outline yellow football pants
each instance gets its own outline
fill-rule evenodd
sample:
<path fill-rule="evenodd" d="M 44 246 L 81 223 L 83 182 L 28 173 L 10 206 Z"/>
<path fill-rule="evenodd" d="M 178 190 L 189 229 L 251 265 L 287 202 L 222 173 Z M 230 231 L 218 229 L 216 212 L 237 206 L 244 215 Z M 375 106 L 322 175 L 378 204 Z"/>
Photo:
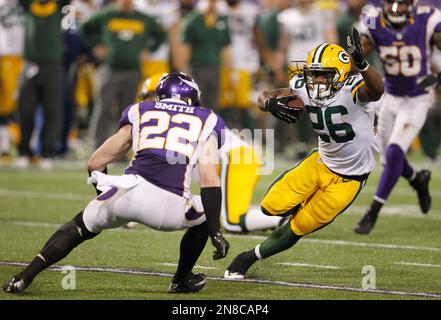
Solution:
<path fill-rule="evenodd" d="M 18 92 L 19 88 L 18 87 L 19 79 L 23 64 L 22 58 L 18 56 L 1 56 L 0 59 L 0 116 L 7 116 L 11 114 L 15 109 L 17 104 Z"/>
<path fill-rule="evenodd" d="M 95 67 L 91 64 L 87 64 L 82 66 L 77 69 L 77 76 L 74 96 L 75 100 L 76 106 L 81 109 L 89 107 L 93 101 L 94 97 L 94 81 Z"/>
<path fill-rule="evenodd" d="M 222 184 L 224 187 L 224 203 L 222 207 L 222 212 L 224 224 L 224 228 L 230 231 L 240 231 L 231 229 L 228 225 L 233 225 L 238 226 L 240 223 L 240 218 L 248 212 L 251 203 L 254 190 L 259 178 L 259 169 L 261 165 L 252 147 L 247 146 L 243 146 L 230 150 L 228 164 L 223 165 L 221 170 Z"/>
<path fill-rule="evenodd" d="M 337 216 L 348 208 L 356 198 L 364 185 L 366 181 L 360 181 L 344 178 L 330 171 L 321 160 L 318 152 L 315 150 L 302 161 L 279 176 L 270 187 L 261 204 L 263 212 L 270 215 L 283 215 L 292 214 L 290 221 L 290 225 L 292 230 L 296 235 L 301 236 L 309 234 L 320 228 L 321 228 L 332 222 Z"/>
<path fill-rule="evenodd" d="M 221 70 L 220 81 L 220 85 L 219 106 L 222 108 L 228 107 L 245 108 L 250 108 L 253 104 L 251 100 L 252 81 L 250 73 L 244 70 L 222 67 Z"/>

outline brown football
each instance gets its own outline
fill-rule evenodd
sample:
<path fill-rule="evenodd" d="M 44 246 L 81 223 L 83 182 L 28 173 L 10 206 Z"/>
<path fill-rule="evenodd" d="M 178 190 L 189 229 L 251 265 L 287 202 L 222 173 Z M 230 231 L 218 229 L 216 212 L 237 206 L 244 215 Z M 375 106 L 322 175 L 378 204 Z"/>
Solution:
<path fill-rule="evenodd" d="M 303 110 L 299 111 L 299 118 L 303 117 L 304 114 L 306 110 L 306 108 L 302 100 L 294 95 L 291 94 L 290 96 L 293 96 L 297 98 L 295 100 L 291 100 L 288 104 L 289 107 L 294 108 L 299 108 Z M 287 96 L 289 95 L 284 95 Z M 277 96 L 280 97 L 282 96 Z"/>

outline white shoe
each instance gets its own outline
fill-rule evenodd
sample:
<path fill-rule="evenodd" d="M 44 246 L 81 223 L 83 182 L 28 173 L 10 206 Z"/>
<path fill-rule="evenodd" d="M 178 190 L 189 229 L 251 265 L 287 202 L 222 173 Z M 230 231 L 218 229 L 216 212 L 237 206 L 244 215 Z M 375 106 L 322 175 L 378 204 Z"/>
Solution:
<path fill-rule="evenodd" d="M 245 279 L 245 275 L 241 274 L 237 272 L 230 272 L 229 270 L 225 270 L 224 277 L 224 279 L 231 280 L 240 280 Z"/>
<path fill-rule="evenodd" d="M 47 158 L 41 158 L 38 163 L 38 167 L 43 170 L 49 170 L 53 169 L 54 165 L 54 160 Z"/>
<path fill-rule="evenodd" d="M 20 169 L 24 169 L 29 168 L 30 164 L 30 160 L 29 157 L 25 156 L 21 156 L 16 160 L 14 161 L 13 166 Z"/>

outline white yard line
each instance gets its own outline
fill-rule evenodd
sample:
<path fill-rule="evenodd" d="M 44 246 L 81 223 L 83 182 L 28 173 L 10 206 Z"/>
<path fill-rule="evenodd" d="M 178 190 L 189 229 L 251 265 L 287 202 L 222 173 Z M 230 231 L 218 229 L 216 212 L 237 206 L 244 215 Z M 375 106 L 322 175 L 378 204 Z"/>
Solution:
<path fill-rule="evenodd" d="M 387 203 L 382 209 L 379 216 L 388 218 L 397 216 L 399 217 L 415 219 L 436 220 L 441 220 L 441 211 L 439 210 L 431 209 L 428 214 L 422 214 L 418 205 L 412 205 L 406 204 L 402 205 L 398 205 L 390 203 Z M 365 214 L 369 208 L 366 206 L 351 206 L 346 212 L 346 214 L 355 214 L 353 213 L 361 214 Z"/>
<path fill-rule="evenodd" d="M 319 284 L 279 281 L 275 281 L 259 279 L 231 280 L 227 280 L 222 277 L 207 277 L 208 279 L 220 281 L 230 281 L 241 282 L 292 287 L 312 289 L 333 290 L 345 291 L 362 293 L 381 294 L 387 295 L 410 296 L 430 298 L 441 298 L 441 293 L 423 292 L 411 292 L 381 289 L 365 289 L 346 286 Z M 108 268 L 88 267 L 66 266 L 55 266 L 50 268 L 47 270 L 56 271 L 60 271 L 67 267 L 80 271 L 100 272 L 122 274 L 143 275 L 165 277 L 172 277 L 173 274 L 158 272 L 154 272 L 122 268 Z M 11 266 L 26 266 L 27 263 L 18 262 L 0 261 L 0 265 Z"/>
<path fill-rule="evenodd" d="M 396 264 L 410 266 L 426 267 L 441 268 L 441 265 L 432 264 L 428 264 L 413 262 L 405 262 L 402 261 L 398 262 L 394 262 L 394 264 Z"/>
<path fill-rule="evenodd" d="M 287 262 L 284 262 L 280 263 L 274 263 L 277 265 L 287 266 L 300 267 L 316 268 L 327 269 L 339 269 L 339 267 L 335 266 L 323 265 L 319 265 L 303 263 Z"/>
<path fill-rule="evenodd" d="M 374 243 L 360 242 L 341 240 L 329 240 L 309 238 L 302 239 L 302 243 L 321 244 L 344 246 L 349 246 L 373 248 L 392 249 L 412 250 L 417 251 L 422 251 L 441 252 L 441 248 L 436 247 L 432 247 L 408 245 L 385 244 L 381 243 Z M 3 223 L 21 226 L 33 227 L 52 228 L 58 228 L 61 224 L 46 223 L 42 222 L 24 221 L 4 220 L 0 220 L 0 224 Z M 226 234 L 226 238 L 243 238 L 259 240 L 263 240 L 267 238 L 266 236 L 250 235 L 246 235 Z M 147 228 L 142 228 L 129 230 L 120 228 L 115 229 L 111 229 L 108 231 L 125 232 L 161 232 Z"/>
<path fill-rule="evenodd" d="M 415 191 L 409 186 L 408 188 L 404 187 L 398 188 L 394 188 L 391 194 L 393 197 L 393 195 L 402 196 L 408 196 L 417 199 L 417 195 Z M 376 191 L 376 186 L 368 186 L 363 189 L 362 194 L 374 194 Z M 431 187 L 430 193 L 433 198 L 437 198 L 441 197 L 441 190 L 434 189 Z"/>
<path fill-rule="evenodd" d="M 335 245 L 349 246 L 364 247 L 374 248 L 393 249 L 413 250 L 420 251 L 426 251 L 441 252 L 441 248 L 433 247 L 418 246 L 410 245 L 401 245 L 389 244 L 373 243 L 359 242 L 340 240 L 331 240 L 313 239 L 309 238 L 301 240 L 305 242 L 316 243 Z"/>

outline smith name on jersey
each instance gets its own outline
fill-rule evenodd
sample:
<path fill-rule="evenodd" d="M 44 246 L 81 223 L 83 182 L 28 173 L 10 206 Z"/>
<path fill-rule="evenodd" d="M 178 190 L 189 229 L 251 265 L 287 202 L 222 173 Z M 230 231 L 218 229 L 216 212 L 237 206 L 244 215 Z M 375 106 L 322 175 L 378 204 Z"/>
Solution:
<path fill-rule="evenodd" d="M 190 196 L 190 189 L 191 171 L 196 164 L 200 154 L 201 148 L 210 135 L 217 135 L 219 149 L 222 145 L 225 126 L 223 120 L 209 109 L 188 105 L 181 101 L 169 99 L 165 99 L 160 102 L 143 102 L 127 107 L 122 114 L 120 121 L 120 127 L 128 124 L 132 124 L 132 145 L 134 153 L 134 157 L 125 171 L 126 174 L 137 174 L 156 186 L 181 196 Z"/>
<path fill-rule="evenodd" d="M 412 16 L 401 29 L 395 29 L 387 23 L 380 10 L 373 9 L 368 11 L 366 17 L 362 19 L 359 27 L 360 33 L 367 36 L 378 51 L 384 67 L 385 75 L 385 88 L 388 93 L 398 96 L 408 96 L 412 97 L 428 93 L 417 85 L 418 79 L 430 73 L 430 58 L 432 51 L 432 46 L 431 39 L 434 32 L 441 32 L 441 12 L 437 9 L 426 6 L 417 6 Z M 369 27 L 367 21 L 370 21 Z"/>
<path fill-rule="evenodd" d="M 357 96 L 357 91 L 364 82 L 360 73 L 348 78 L 342 88 L 332 97 L 323 101 L 310 99 L 307 92 L 303 75 L 296 75 L 290 82 L 290 88 L 304 102 L 314 130 L 319 136 L 318 150 L 322 161 L 329 169 L 338 174 L 354 176 L 368 174 L 375 168 L 375 154 L 378 150 L 378 145 L 373 129 L 374 113 L 373 107 L 360 101 Z"/>

